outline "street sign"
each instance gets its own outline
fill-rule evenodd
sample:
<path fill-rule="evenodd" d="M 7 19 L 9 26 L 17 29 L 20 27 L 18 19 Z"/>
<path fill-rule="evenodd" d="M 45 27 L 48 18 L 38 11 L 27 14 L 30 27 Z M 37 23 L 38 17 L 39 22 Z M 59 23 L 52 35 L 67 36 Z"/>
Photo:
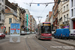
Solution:
<path fill-rule="evenodd" d="M 36 4 L 39 6 L 40 6 L 40 4 Z"/>
<path fill-rule="evenodd" d="M 16 39 L 16 42 L 20 42 L 20 24 L 18 23 L 11 23 L 10 32 L 10 42 L 14 42 L 14 38 L 13 40 L 14 37 L 18 39 L 17 41 Z"/>

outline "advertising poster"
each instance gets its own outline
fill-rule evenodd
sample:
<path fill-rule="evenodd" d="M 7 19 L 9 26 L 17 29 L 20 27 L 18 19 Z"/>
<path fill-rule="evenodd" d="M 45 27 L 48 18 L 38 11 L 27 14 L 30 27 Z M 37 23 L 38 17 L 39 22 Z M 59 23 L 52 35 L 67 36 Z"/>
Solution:
<path fill-rule="evenodd" d="M 20 24 L 18 23 L 11 23 L 10 34 L 11 35 L 20 35 Z"/>

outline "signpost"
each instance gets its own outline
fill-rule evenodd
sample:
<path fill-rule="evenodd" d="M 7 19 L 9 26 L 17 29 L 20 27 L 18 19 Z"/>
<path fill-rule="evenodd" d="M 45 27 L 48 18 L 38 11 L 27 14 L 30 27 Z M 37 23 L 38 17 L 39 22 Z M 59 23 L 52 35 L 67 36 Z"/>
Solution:
<path fill-rule="evenodd" d="M 10 42 L 14 42 L 14 39 L 16 39 L 16 42 L 20 42 L 20 24 L 19 23 L 11 23 L 11 28 L 10 28 Z M 17 39 L 16 38 L 17 38 Z"/>

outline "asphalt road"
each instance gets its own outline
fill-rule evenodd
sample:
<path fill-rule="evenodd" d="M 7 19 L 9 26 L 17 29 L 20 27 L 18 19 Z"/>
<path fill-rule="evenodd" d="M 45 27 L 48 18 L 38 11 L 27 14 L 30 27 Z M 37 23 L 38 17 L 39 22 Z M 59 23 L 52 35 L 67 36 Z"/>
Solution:
<path fill-rule="evenodd" d="M 21 39 L 22 40 L 20 44 L 15 45 L 16 43 L 15 44 L 10 44 L 10 43 L 8 43 L 8 39 L 9 39 L 9 37 L 5 38 L 6 39 L 0 40 L 0 43 L 4 43 L 7 42 L 5 47 L 4 44 L 2 44 L 0 46 L 3 49 L 0 49 L 0 50 L 75 50 L 75 49 L 72 49 L 71 46 L 68 46 L 68 45 L 54 41 L 53 39 L 51 41 L 50 40 L 39 40 L 35 37 L 35 34 L 30 34 L 30 35 L 21 35 Z M 11 46 L 13 46 L 12 48 Z M 18 45 L 18 46 L 17 45 Z M 7 47 L 8 46 L 8 47 Z M 16 46 L 17 46 L 17 47 Z M 4 47 L 4 48 L 3 48 Z M 9 48 L 9 49 L 8 49 Z"/>
<path fill-rule="evenodd" d="M 9 37 L 5 37 L 7 38 L 0 39 L 0 43 L 3 43 L 9 40 Z"/>
<path fill-rule="evenodd" d="M 51 41 L 49 40 L 39 40 L 32 35 L 28 35 L 30 36 L 27 36 L 27 38 L 25 38 L 26 43 L 29 49 L 30 50 L 75 50 L 73 49 L 69 48 L 72 47 L 65 44 L 57 42 L 52 39 Z M 28 38 L 28 37 L 32 37 L 33 38 Z"/>

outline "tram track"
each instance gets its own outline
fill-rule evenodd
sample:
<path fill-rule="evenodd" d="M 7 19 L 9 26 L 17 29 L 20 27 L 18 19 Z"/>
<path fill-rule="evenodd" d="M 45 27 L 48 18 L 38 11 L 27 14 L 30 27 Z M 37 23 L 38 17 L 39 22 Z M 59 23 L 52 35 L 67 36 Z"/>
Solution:
<path fill-rule="evenodd" d="M 40 43 L 42 46 L 46 47 L 49 50 L 52 49 L 52 50 L 66 50 L 66 47 L 70 47 L 69 45 L 63 44 L 52 40 L 52 41 L 42 41 L 42 40 L 36 40 L 36 37 L 35 40 Z M 71 46 L 71 48 L 67 48 L 68 50 L 75 50 L 72 47 L 74 46 Z M 56 49 L 55 47 L 57 47 Z M 49 47 L 50 46 L 50 48 Z M 71 49 L 72 48 L 72 49 Z"/>
<path fill-rule="evenodd" d="M 32 38 L 31 38 L 34 41 L 33 43 L 36 43 L 36 44 L 38 47 L 35 47 L 32 44 L 30 44 L 30 41 L 28 41 L 28 38 L 25 39 L 26 42 L 26 44 L 28 48 L 28 50 L 33 50 L 33 49 L 36 49 L 36 50 L 49 50 L 40 44 L 37 41 Z M 38 49 L 35 48 L 38 48 Z M 30 40 L 30 39 L 29 40 Z"/>
<path fill-rule="evenodd" d="M 38 42 L 37 41 L 33 39 L 34 41 L 46 50 L 49 50 L 46 48 Z"/>
<path fill-rule="evenodd" d="M 32 50 L 31 49 L 27 42 L 27 38 L 25 38 L 26 44 L 28 48 L 28 50 Z"/>

